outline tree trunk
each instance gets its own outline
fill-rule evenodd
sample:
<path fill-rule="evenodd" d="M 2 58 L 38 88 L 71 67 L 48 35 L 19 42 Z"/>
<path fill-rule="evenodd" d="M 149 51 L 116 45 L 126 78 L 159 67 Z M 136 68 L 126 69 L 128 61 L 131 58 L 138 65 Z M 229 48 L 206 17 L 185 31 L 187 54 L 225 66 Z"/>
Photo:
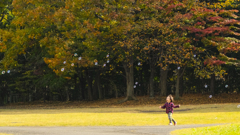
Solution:
<path fill-rule="evenodd" d="M 79 79 L 79 83 L 80 87 L 79 85 L 80 91 L 81 92 L 79 96 L 80 96 L 80 100 L 84 99 L 82 100 L 86 99 L 85 92 L 85 88 L 86 84 L 85 86 L 85 80 L 82 75 L 80 75 Z"/>
<path fill-rule="evenodd" d="M 160 69 L 160 88 L 161 92 L 160 95 L 162 96 L 166 96 L 167 92 L 167 79 L 168 69 L 164 70 L 165 69 Z"/>
<path fill-rule="evenodd" d="M 179 88 L 180 78 L 180 74 L 179 76 L 180 71 L 178 70 L 177 69 L 177 74 L 176 87 L 175 85 L 176 89 L 175 94 L 175 99 L 179 99 L 180 98 L 179 93 Z"/>
<path fill-rule="evenodd" d="M 98 91 L 97 80 L 96 82 L 97 78 L 97 73 L 98 75 L 97 71 L 95 75 L 95 80 L 93 84 L 92 85 L 93 99 L 94 100 L 98 99 L 99 95 L 98 97 Z M 93 82 L 93 81 L 92 80 L 92 82 Z"/>
<path fill-rule="evenodd" d="M 77 87 L 79 87 L 77 83 L 77 74 L 74 74 L 74 86 L 75 84 L 73 95 L 73 100 L 79 100 L 79 94 L 80 96 L 79 92 L 79 88 Z"/>
<path fill-rule="evenodd" d="M 179 87 L 179 93 L 182 98 L 184 91 L 183 87 L 184 89 L 183 85 L 184 81 L 183 83 L 183 76 L 181 76 L 179 82 L 180 80 L 179 84 L 180 82 Z"/>
<path fill-rule="evenodd" d="M 98 89 L 96 79 L 93 85 L 93 90 L 92 88 L 93 92 L 93 100 L 99 99 L 98 98 Z"/>
<path fill-rule="evenodd" d="M 116 85 L 113 80 L 109 80 L 112 87 L 110 88 L 113 89 L 115 92 L 115 97 L 118 98 L 118 90 Z M 111 94 L 111 96 L 112 96 L 112 95 Z"/>
<path fill-rule="evenodd" d="M 48 87 L 47 85 L 44 89 L 45 91 L 43 92 L 43 96 L 44 104 L 46 102 L 46 98 Z"/>
<path fill-rule="evenodd" d="M 103 99 L 103 94 L 101 86 L 100 77 L 100 70 L 98 70 L 97 73 L 96 80 L 98 92 L 98 96 L 100 96 L 97 98 L 102 99 Z"/>
<path fill-rule="evenodd" d="M 150 63 L 150 69 L 151 71 L 149 81 L 149 86 L 150 84 L 149 91 L 149 97 L 152 98 L 154 97 L 154 79 L 155 67 L 153 63 Z"/>
<path fill-rule="evenodd" d="M 144 88 L 143 77 L 142 73 L 143 75 L 142 70 L 140 70 L 140 80 L 139 84 L 138 84 L 140 88 L 138 89 L 140 89 L 139 94 L 139 95 L 143 96 L 141 95 L 144 95 Z"/>
<path fill-rule="evenodd" d="M 115 98 L 118 98 L 118 89 L 116 87 L 115 91 L 116 89 L 115 94 Z"/>
<path fill-rule="evenodd" d="M 92 82 L 91 77 L 88 70 L 86 70 L 86 78 L 88 86 L 88 100 L 92 101 L 93 100 L 92 87 Z"/>
<path fill-rule="evenodd" d="M 175 87 L 176 87 L 175 95 L 175 99 L 179 99 L 180 97 L 180 89 L 179 91 L 180 87 L 180 80 L 183 76 L 183 74 L 185 70 L 186 66 L 184 69 L 181 69 L 177 70 L 177 78 Z"/>
<path fill-rule="evenodd" d="M 210 91 L 213 96 L 215 94 L 214 89 L 215 91 L 215 74 L 213 74 L 212 73 L 211 78 Z"/>
<path fill-rule="evenodd" d="M 6 87 L 5 86 L 7 85 L 3 84 L 3 89 L 0 90 L 0 106 L 3 106 L 4 104 L 4 99 L 6 95 Z"/>
<path fill-rule="evenodd" d="M 124 102 L 128 100 L 136 100 L 135 96 L 134 95 L 134 75 L 133 62 L 133 58 L 132 55 L 129 62 L 129 66 L 127 63 L 123 63 L 124 69 L 125 69 L 126 77 L 127 89 L 126 98 L 122 101 Z"/>
<path fill-rule="evenodd" d="M 68 86 L 65 86 L 66 98 L 66 102 L 70 101 L 69 100 L 69 93 Z"/>

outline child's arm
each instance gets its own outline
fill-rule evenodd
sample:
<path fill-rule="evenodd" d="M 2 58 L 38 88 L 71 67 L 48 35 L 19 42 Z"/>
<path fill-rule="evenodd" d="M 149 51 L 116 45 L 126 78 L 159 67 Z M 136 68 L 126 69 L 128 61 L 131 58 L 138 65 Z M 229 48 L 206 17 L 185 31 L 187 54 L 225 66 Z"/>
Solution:
<path fill-rule="evenodd" d="M 166 108 L 166 104 L 162 105 L 164 106 L 160 106 L 158 107 L 163 109 Z"/>
<path fill-rule="evenodd" d="M 180 106 L 181 105 L 176 105 L 175 107 L 174 103 L 172 103 L 172 107 L 175 108 L 179 108 Z"/>

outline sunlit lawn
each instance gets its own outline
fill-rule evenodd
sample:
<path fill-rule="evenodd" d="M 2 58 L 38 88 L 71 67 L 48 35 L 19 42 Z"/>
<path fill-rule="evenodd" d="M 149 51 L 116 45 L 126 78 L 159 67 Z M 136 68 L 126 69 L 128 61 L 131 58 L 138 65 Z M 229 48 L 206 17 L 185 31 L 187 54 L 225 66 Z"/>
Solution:
<path fill-rule="evenodd" d="M 193 128 L 187 129 L 182 129 L 171 132 L 171 135 L 239 135 L 240 133 L 240 123 L 236 124 L 230 124 L 218 126 L 210 127 Z"/>
<path fill-rule="evenodd" d="M 164 109 L 158 109 L 158 106 L 143 106 L 145 107 L 121 108 L 86 108 L 64 109 L 0 109 L 0 126 L 124 126 L 122 125 L 131 126 L 156 125 L 168 125 L 168 119 Z M 240 108 L 237 108 L 237 104 L 219 104 L 215 105 L 211 104 L 212 105 L 199 105 L 195 106 L 191 105 L 181 106 L 181 108 L 175 110 L 173 117 L 178 121 L 178 125 L 191 124 L 202 124 L 225 123 L 233 123 L 237 122 L 240 118 Z"/>

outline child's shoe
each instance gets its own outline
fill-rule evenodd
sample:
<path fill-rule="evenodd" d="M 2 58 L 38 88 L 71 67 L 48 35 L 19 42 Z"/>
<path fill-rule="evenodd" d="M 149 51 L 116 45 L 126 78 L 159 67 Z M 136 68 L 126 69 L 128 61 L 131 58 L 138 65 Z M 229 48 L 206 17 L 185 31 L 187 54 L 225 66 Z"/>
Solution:
<path fill-rule="evenodd" d="M 177 122 L 174 122 L 174 126 L 177 125 Z"/>
<path fill-rule="evenodd" d="M 169 123 L 169 125 L 174 125 L 171 123 Z"/>

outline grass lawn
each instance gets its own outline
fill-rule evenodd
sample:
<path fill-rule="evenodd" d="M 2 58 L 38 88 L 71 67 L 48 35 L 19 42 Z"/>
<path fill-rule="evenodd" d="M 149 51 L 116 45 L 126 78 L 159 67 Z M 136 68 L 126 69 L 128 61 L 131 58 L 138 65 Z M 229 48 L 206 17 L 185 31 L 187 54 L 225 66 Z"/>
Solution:
<path fill-rule="evenodd" d="M 239 135 L 240 133 L 240 123 L 236 124 L 230 124 L 218 126 L 210 127 L 193 128 L 188 129 L 184 129 L 178 130 L 171 132 L 171 135 L 197 135 L 195 134 L 200 135 Z"/>
<path fill-rule="evenodd" d="M 92 108 L 84 108 L 62 109 L 0 109 L 0 126 L 124 126 L 122 125 L 131 126 L 156 125 L 168 125 L 168 119 L 164 109 L 159 109 L 158 106 L 141 106 L 139 107 L 132 107 Z M 238 108 L 236 102 L 231 104 L 220 104 L 188 105 L 184 105 L 179 108 L 175 109 L 173 116 L 177 121 L 179 125 L 190 124 L 202 124 L 225 123 L 233 123 L 237 122 L 240 118 L 240 108 Z"/>

